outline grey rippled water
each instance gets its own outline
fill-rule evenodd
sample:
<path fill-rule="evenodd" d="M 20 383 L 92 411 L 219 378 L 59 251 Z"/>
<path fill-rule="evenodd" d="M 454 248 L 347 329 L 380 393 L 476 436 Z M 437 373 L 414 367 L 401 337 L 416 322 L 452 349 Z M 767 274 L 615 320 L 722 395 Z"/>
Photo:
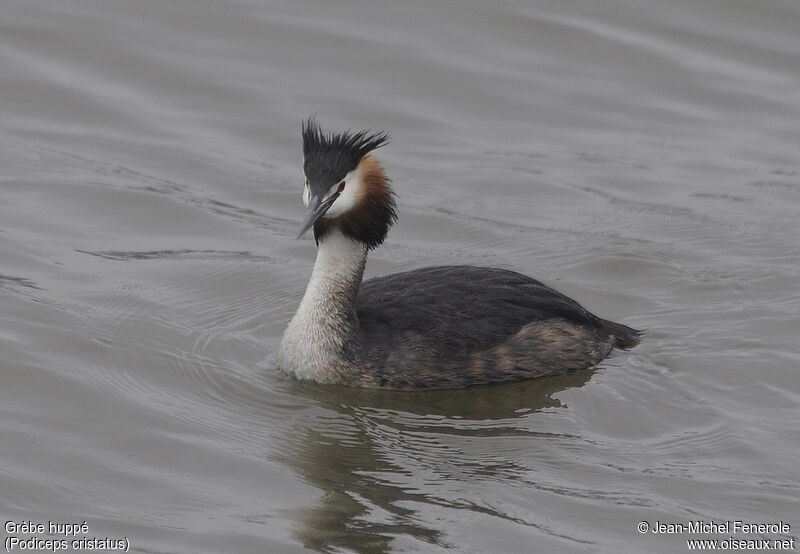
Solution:
<path fill-rule="evenodd" d="M 638 522 L 781 521 L 800 529 L 800 430 L 800 119 L 800 4 L 794 0 L 681 0 L 390 2 L 254 0 L 4 0 L 0 10 L 0 510 L 3 521 L 87 522 L 90 537 L 127 537 L 133 552 L 685 552 L 687 536 L 639 534 Z M 508 386 L 423 394 L 359 391 L 294 383 L 277 375 L 272 362 L 280 335 L 302 293 L 315 252 L 312 240 L 293 239 L 301 215 L 299 121 L 313 112 L 328 129 L 368 127 L 390 131 L 394 143 L 379 153 L 399 193 L 401 221 L 367 267 L 370 275 L 439 263 L 471 263 L 512 268 L 551 283 L 602 315 L 649 331 L 640 348 L 615 355 L 595 371 Z"/>

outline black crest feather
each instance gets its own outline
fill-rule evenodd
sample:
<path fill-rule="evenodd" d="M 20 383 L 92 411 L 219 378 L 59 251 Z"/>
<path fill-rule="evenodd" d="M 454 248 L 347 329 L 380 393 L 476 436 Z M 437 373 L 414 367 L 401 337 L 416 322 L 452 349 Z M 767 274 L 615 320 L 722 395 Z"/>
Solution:
<path fill-rule="evenodd" d="M 313 191 L 317 186 L 322 192 L 344 177 L 349 172 L 356 168 L 363 157 L 370 152 L 389 143 L 389 137 L 387 133 L 365 130 L 356 132 L 349 130 L 339 134 L 328 134 L 323 132 L 313 116 L 304 121 L 302 127 L 302 136 L 305 174 Z"/>

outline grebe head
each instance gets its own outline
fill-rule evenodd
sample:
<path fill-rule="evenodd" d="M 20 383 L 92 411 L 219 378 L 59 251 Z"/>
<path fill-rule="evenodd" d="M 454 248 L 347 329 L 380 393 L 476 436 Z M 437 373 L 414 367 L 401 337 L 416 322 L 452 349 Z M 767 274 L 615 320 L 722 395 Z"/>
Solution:
<path fill-rule="evenodd" d="M 313 226 L 317 245 L 331 232 L 338 229 L 348 238 L 363 242 L 371 250 L 383 242 L 389 229 L 396 219 L 394 195 L 382 168 L 370 152 L 388 143 L 388 135 L 381 132 L 361 131 L 357 132 L 347 131 L 340 134 L 325 134 L 312 117 L 303 122 L 302 131 L 305 182 L 303 194 L 303 204 L 308 208 L 298 238 Z"/>

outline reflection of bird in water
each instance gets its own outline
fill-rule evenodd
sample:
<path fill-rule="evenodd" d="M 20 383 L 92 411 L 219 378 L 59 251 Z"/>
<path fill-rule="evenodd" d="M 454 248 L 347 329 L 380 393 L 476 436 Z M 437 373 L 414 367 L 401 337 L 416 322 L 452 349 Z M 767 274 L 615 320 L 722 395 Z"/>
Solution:
<path fill-rule="evenodd" d="M 424 517 L 428 510 L 475 510 L 485 515 L 486 508 L 464 502 L 470 498 L 463 491 L 455 496 L 446 494 L 447 482 L 484 481 L 516 484 L 530 477 L 531 469 L 520 460 L 497 449 L 498 440 L 515 451 L 527 440 L 558 440 L 559 436 L 537 432 L 526 419 L 539 410 L 562 405 L 553 395 L 566 389 L 582 387 L 590 378 L 593 371 L 579 371 L 559 376 L 468 390 L 412 392 L 400 395 L 388 390 L 322 386 L 311 383 L 299 385 L 298 393 L 311 398 L 325 410 L 311 421 L 292 427 L 288 462 L 305 481 L 321 489 L 323 494 L 319 505 L 290 512 L 290 516 L 297 521 L 297 537 L 306 547 L 326 552 L 341 549 L 363 553 L 381 553 L 393 551 L 393 537 L 404 536 L 406 544 L 417 544 L 423 552 L 426 544 L 448 549 L 447 539 L 435 522 Z M 435 487 L 426 487 L 423 495 L 413 484 L 416 479 L 435 479 L 443 488 L 438 496 Z"/>
<path fill-rule="evenodd" d="M 312 227 L 319 248 L 313 272 L 300 306 L 283 335 L 277 365 L 284 371 L 300 379 L 365 387 L 404 389 L 453 388 L 542 377 L 595 366 L 615 348 L 630 348 L 639 342 L 639 332 L 626 326 L 599 318 L 568 297 L 531 278 L 512 271 L 495 268 L 464 266 L 430 267 L 362 281 L 368 251 L 381 245 L 396 217 L 394 197 L 382 168 L 370 152 L 388 142 L 386 134 L 363 132 L 327 135 L 311 119 L 302 128 L 305 180 L 303 198 L 308 210 L 300 235 Z"/>
<path fill-rule="evenodd" d="M 360 409 L 388 410 L 423 416 L 434 416 L 457 419 L 461 421 L 477 420 L 486 421 L 513 420 L 542 409 L 562 406 L 561 402 L 551 396 L 566 389 L 582 387 L 592 376 L 593 370 L 583 370 L 535 380 L 529 380 L 489 387 L 479 387 L 467 391 L 459 390 L 412 391 L 399 395 L 390 390 L 324 386 L 303 384 L 303 392 L 330 408 L 338 406 L 356 406 Z"/>

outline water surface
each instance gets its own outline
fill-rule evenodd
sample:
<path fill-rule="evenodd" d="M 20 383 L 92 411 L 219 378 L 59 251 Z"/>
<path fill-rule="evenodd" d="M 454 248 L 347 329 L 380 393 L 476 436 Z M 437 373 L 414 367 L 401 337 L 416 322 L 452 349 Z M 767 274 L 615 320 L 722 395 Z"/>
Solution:
<path fill-rule="evenodd" d="M 785 521 L 799 529 L 800 293 L 800 4 L 794 1 L 655 0 L 359 3 L 310 1 L 4 0 L 0 13 L 0 513 L 4 521 L 87 521 L 91 536 L 127 537 L 134 552 L 658 552 L 686 551 L 685 537 L 637 533 L 638 522 L 706 520 Z M 370 256 L 368 276 L 434 264 L 467 263 L 505 267 L 533 275 L 569 294 L 602 316 L 649 330 L 641 347 L 609 358 L 599 369 L 554 379 L 464 391 L 398 394 L 299 384 L 279 377 L 272 364 L 280 334 L 300 299 L 315 253 L 312 239 L 293 239 L 302 215 L 299 122 L 312 113 L 329 129 L 371 128 L 389 131 L 394 141 L 379 153 L 399 195 L 400 220 L 385 246 Z"/>

